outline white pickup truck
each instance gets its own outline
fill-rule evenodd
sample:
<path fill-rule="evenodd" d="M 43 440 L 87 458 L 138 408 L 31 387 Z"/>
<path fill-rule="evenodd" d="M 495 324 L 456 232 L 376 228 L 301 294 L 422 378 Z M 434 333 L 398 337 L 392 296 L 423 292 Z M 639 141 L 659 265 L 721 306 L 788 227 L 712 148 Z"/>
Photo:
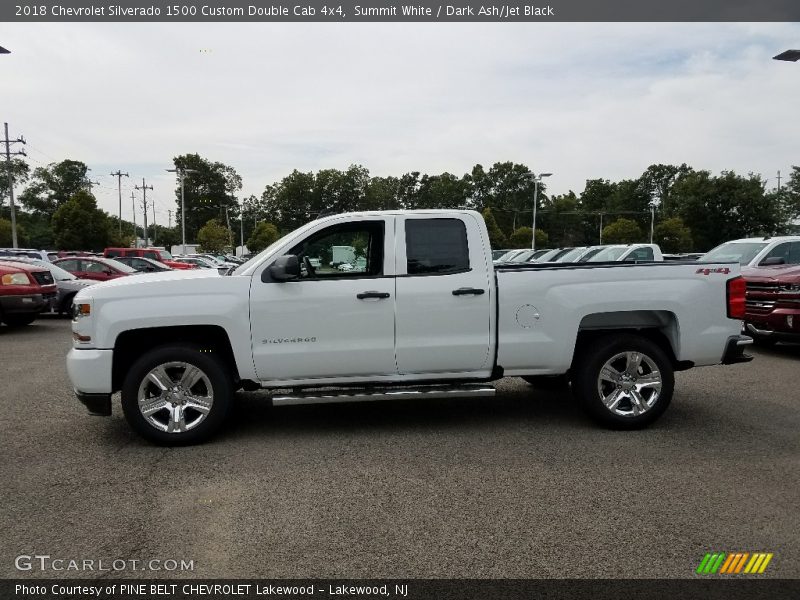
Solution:
<path fill-rule="evenodd" d="M 225 277 L 201 270 L 147 274 L 104 282 L 81 291 L 74 300 L 73 347 L 67 358 L 67 369 L 78 398 L 92 414 L 111 415 L 111 395 L 120 390 L 122 410 L 131 426 L 144 437 L 162 444 L 193 443 L 210 437 L 223 423 L 237 389 L 266 389 L 274 405 L 325 402 L 494 395 L 491 382 L 505 376 L 520 376 L 532 383 L 565 374 L 577 398 L 592 417 L 610 427 L 632 429 L 650 424 L 667 408 L 673 393 L 674 371 L 697 366 L 748 361 L 743 349 L 751 340 L 741 334 L 746 288 L 735 263 L 610 263 L 493 265 L 487 229 L 479 213 L 464 210 L 371 212 L 343 214 L 319 219 L 292 232 Z M 344 272 L 334 267 L 332 248 L 350 245 L 362 266 Z"/>

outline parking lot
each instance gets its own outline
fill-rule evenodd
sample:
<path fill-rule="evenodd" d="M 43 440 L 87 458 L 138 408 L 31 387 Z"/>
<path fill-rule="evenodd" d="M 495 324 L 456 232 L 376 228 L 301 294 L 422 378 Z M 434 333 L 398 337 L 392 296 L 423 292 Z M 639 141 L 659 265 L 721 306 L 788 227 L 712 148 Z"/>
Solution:
<path fill-rule="evenodd" d="M 112 418 L 90 417 L 71 394 L 63 358 L 70 345 L 69 320 L 45 317 L 19 331 L 0 328 L 2 403 L 0 418 L 0 527 L 0 577 L 87 577 L 83 572 L 20 573 L 14 566 L 18 554 L 41 554 L 70 559 L 193 559 L 194 572 L 165 574 L 198 577 L 456 577 L 460 578 L 617 577 L 650 578 L 691 576 L 706 551 L 772 552 L 775 556 L 764 577 L 800 578 L 800 393 L 797 386 L 800 346 L 754 351 L 757 360 L 745 365 L 705 368 L 677 374 L 675 400 L 665 415 L 651 429 L 635 432 L 605 431 L 589 423 L 564 391 L 537 391 L 518 379 L 502 380 L 497 398 L 273 408 L 259 394 L 241 393 L 231 424 L 212 442 L 201 446 L 166 449 L 146 444 L 127 427 L 117 403 Z M 153 577 L 161 573 L 122 572 L 117 575 Z"/>

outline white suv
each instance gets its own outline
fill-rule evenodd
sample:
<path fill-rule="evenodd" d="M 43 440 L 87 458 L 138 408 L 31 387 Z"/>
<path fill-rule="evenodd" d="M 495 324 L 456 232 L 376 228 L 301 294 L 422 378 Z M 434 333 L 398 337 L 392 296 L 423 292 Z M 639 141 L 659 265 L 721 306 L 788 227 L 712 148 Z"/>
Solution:
<path fill-rule="evenodd" d="M 743 266 L 763 266 L 783 264 L 800 264 L 800 236 L 780 236 L 774 237 L 748 238 L 730 241 L 722 244 L 711 250 L 701 257 L 699 261 L 722 262 L 738 262 Z"/>

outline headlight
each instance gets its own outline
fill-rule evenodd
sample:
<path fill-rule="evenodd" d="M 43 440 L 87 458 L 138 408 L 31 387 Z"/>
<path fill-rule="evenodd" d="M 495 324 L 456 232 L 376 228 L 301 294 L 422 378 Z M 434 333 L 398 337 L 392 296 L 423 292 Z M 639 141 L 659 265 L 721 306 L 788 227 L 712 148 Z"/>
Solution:
<path fill-rule="evenodd" d="M 2 276 L 2 285 L 30 285 L 31 281 L 25 273 L 15 273 L 11 274 L 6 274 Z"/>
<path fill-rule="evenodd" d="M 86 303 L 74 303 L 73 306 L 73 319 L 76 319 L 80 317 L 85 317 L 91 315 L 91 308 L 90 304 Z"/>

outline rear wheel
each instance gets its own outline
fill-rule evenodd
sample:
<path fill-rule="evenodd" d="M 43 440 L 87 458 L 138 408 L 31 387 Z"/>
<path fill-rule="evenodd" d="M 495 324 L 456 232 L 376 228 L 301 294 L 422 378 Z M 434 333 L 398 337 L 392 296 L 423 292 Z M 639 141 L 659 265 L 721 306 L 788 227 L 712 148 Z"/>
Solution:
<path fill-rule="evenodd" d="M 38 314 L 24 314 L 20 315 L 3 315 L 2 320 L 8 327 L 13 328 L 25 326 L 30 324 L 37 318 Z"/>
<path fill-rule="evenodd" d="M 212 353 L 206 353 L 193 346 L 164 346 L 151 351 L 134 363 L 125 379 L 122 389 L 122 406 L 126 419 L 133 429 L 146 438 L 162 445 L 181 445 L 201 442 L 211 437 L 222 425 L 231 407 L 233 394 L 233 386 L 228 368 L 222 359 Z"/>
<path fill-rule="evenodd" d="M 672 364 L 662 349 L 651 340 L 635 335 L 624 334 L 601 338 L 583 349 L 577 357 L 573 379 L 573 390 L 584 410 L 595 420 L 607 426 L 618 429 L 637 429 L 648 425 L 657 419 L 667 408 L 671 400 L 674 388 L 674 374 Z"/>

